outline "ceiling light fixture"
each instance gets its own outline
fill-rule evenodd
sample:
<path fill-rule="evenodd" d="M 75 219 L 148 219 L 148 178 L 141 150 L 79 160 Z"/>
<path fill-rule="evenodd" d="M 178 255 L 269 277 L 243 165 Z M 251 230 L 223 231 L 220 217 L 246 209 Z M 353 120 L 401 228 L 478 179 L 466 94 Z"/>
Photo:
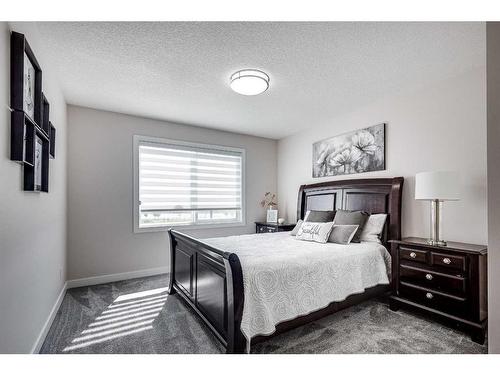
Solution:
<path fill-rule="evenodd" d="M 268 89 L 270 80 L 269 76 L 265 73 L 261 71 L 253 69 L 245 69 L 236 72 L 230 76 L 230 86 L 232 90 L 240 94 L 245 95 L 257 95 L 262 93 Z"/>

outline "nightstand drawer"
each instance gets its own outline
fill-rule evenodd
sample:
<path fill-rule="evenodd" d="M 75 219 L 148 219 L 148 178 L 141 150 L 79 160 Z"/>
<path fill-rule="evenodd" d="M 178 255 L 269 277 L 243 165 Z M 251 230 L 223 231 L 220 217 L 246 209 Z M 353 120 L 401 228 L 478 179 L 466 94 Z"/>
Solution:
<path fill-rule="evenodd" d="M 437 252 L 431 252 L 431 265 L 436 266 L 442 267 L 455 270 L 464 271 L 466 270 L 466 260 L 464 256 L 458 255 L 453 255 L 445 254 Z"/>
<path fill-rule="evenodd" d="M 400 259 L 403 259 L 421 263 L 427 263 L 427 255 L 428 251 L 423 250 L 419 250 L 407 247 L 402 246 L 401 245 L 399 249 Z"/>
<path fill-rule="evenodd" d="M 277 231 L 275 227 L 267 226 L 258 226 L 258 233 L 273 233 Z"/>
<path fill-rule="evenodd" d="M 437 310 L 458 316 L 465 316 L 467 313 L 467 302 L 465 298 L 452 295 L 431 289 L 421 287 L 407 283 L 401 281 L 399 289 L 399 296 Z"/>
<path fill-rule="evenodd" d="M 429 288 L 443 291 L 460 296 L 464 295 L 466 291 L 466 282 L 465 278 L 429 270 L 419 268 L 407 265 L 400 265 L 400 277 L 401 281 L 410 283 Z"/>

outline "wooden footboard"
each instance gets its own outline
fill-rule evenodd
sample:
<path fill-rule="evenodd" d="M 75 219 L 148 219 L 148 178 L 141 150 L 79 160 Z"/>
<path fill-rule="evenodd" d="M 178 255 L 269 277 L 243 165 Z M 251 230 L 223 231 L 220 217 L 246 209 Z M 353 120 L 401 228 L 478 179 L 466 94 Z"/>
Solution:
<path fill-rule="evenodd" d="M 176 291 L 198 314 L 226 348 L 226 353 L 244 353 L 246 349 L 246 340 L 240 329 L 244 303 L 243 280 L 240 261 L 236 254 L 222 251 L 192 237 L 174 230 L 169 230 L 170 244 L 170 261 L 171 267 L 169 293 L 173 295 Z"/>

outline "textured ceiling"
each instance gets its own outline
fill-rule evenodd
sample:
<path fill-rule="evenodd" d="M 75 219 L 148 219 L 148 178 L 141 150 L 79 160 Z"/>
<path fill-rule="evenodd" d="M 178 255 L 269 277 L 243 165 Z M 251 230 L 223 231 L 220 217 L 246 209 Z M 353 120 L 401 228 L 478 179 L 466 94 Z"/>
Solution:
<path fill-rule="evenodd" d="M 68 103 L 171 121 L 273 138 L 281 138 L 319 123 L 325 123 L 340 114 L 368 103 L 397 90 L 426 85 L 485 64 L 485 28 L 483 23 L 250 23 L 242 22 L 220 23 L 183 23 L 173 22 L 151 23 L 57 23 L 37 23 L 41 39 L 51 57 Z M 244 68 L 257 68 L 270 74 L 270 89 L 263 94 L 251 97 L 238 95 L 230 90 L 228 82 L 232 72 Z"/>

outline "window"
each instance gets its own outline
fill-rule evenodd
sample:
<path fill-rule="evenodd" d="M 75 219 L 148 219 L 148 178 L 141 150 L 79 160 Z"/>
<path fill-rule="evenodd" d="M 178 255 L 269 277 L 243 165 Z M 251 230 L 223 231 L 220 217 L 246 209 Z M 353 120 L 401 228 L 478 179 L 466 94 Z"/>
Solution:
<path fill-rule="evenodd" d="M 134 229 L 139 232 L 162 229 L 166 227 L 179 226 L 227 226 L 244 224 L 244 163 L 245 151 L 242 149 L 161 139 L 139 136 L 134 136 L 134 193 L 135 197 L 134 214 Z"/>

